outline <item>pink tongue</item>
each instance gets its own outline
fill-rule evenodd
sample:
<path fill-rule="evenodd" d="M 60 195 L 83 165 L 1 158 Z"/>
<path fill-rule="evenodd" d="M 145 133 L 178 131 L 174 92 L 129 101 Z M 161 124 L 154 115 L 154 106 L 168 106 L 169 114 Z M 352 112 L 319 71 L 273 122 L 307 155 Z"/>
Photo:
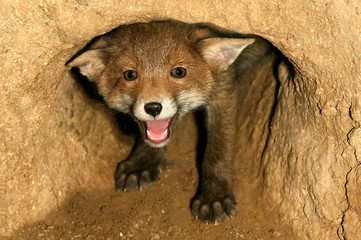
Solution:
<path fill-rule="evenodd" d="M 171 119 L 167 119 L 163 120 L 160 120 L 146 121 L 147 131 L 147 136 L 150 141 L 156 143 L 160 143 L 164 141 L 168 138 L 168 128 Z"/>

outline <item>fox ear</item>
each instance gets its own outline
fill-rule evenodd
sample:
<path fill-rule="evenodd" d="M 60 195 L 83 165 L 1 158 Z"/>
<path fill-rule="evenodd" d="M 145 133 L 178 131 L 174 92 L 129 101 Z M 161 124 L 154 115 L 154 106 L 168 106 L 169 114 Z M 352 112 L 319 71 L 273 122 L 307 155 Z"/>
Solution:
<path fill-rule="evenodd" d="M 79 68 L 81 74 L 85 76 L 91 81 L 96 81 L 96 80 L 99 76 L 105 67 L 104 63 L 103 63 L 101 54 L 100 50 L 89 50 L 84 52 L 79 55 L 72 58 L 66 63 L 66 66 L 71 67 L 75 67 Z"/>
<path fill-rule="evenodd" d="M 256 40 L 254 39 L 230 38 L 209 38 L 200 41 L 200 52 L 204 59 L 210 66 L 215 67 L 220 70 L 224 70 L 228 68 L 237 58 L 246 47 L 251 44 Z"/>

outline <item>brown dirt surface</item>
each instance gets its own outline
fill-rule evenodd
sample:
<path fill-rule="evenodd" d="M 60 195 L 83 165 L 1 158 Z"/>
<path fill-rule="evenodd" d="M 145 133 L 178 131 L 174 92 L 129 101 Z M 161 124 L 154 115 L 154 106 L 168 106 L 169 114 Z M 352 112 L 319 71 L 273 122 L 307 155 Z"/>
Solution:
<path fill-rule="evenodd" d="M 243 159 L 240 163 L 235 163 L 234 174 L 234 186 L 238 209 L 238 215 L 233 219 L 228 218 L 223 222 L 217 225 L 208 225 L 192 219 L 189 209 L 190 200 L 195 192 L 198 179 L 195 161 L 196 156 L 194 135 L 195 127 L 192 117 L 186 117 L 178 127 L 175 137 L 167 150 L 166 156 L 167 160 L 164 170 L 160 175 L 160 179 L 150 186 L 142 191 L 125 193 L 116 191 L 113 187 L 114 183 L 111 174 L 108 181 L 98 188 L 86 189 L 76 192 L 56 210 L 43 219 L 31 225 L 22 227 L 11 239 L 153 239 L 265 239 L 295 239 L 288 227 L 277 222 L 277 218 L 267 211 L 266 206 L 260 206 L 255 197 L 259 195 L 259 191 L 250 177 L 252 173 L 247 168 L 247 160 Z"/>

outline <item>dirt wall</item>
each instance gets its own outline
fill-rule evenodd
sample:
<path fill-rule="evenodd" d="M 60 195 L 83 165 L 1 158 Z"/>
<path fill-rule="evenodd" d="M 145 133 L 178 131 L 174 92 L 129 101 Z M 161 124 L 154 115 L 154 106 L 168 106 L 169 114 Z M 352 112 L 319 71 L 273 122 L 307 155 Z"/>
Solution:
<path fill-rule="evenodd" d="M 281 83 L 274 108 L 274 113 L 265 128 L 267 140 L 255 165 L 263 200 L 267 199 L 271 211 L 275 211 L 299 236 L 314 239 L 357 239 L 361 231 L 360 187 L 361 111 L 360 99 L 361 85 L 361 31 L 357 23 L 361 22 L 361 10 L 358 1 L 241 1 L 140 1 L 78 1 L 31 1 L 25 2 L 1 1 L 0 6 L 0 53 L 1 57 L 0 72 L 1 101 L 0 116 L 0 174 L 0 235 L 9 235 L 22 226 L 42 218 L 62 204 L 73 191 L 84 188 L 98 188 L 112 176 L 116 162 L 128 153 L 132 143 L 131 138 L 123 135 L 119 132 L 110 112 L 100 104 L 89 99 L 75 82 L 64 65 L 66 59 L 91 38 L 123 23 L 153 18 L 173 18 L 189 22 L 211 22 L 240 32 L 258 34 L 268 39 L 286 55 L 295 66 L 298 73 L 293 81 Z"/>

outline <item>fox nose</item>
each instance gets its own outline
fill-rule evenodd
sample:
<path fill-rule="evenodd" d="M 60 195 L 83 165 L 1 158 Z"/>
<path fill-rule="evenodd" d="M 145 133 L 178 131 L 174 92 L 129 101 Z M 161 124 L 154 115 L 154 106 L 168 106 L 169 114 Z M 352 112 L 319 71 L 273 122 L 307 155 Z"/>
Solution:
<path fill-rule="evenodd" d="M 160 113 L 162 109 L 162 105 L 160 103 L 156 102 L 152 102 L 145 104 L 144 108 L 146 113 L 147 113 L 153 116 L 154 117 L 155 117 L 160 114 Z"/>

